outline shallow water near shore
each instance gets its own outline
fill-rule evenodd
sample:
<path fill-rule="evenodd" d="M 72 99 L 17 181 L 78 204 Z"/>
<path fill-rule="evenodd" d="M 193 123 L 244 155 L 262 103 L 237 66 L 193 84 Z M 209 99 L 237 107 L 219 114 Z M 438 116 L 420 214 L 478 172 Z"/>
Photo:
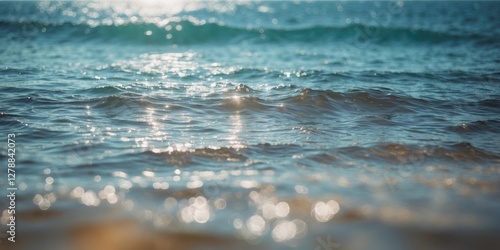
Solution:
<path fill-rule="evenodd" d="M 0 56 L 0 130 L 6 142 L 0 144 L 0 160 L 7 170 L 8 154 L 7 134 L 15 134 L 16 244 L 8 242 L 9 200 L 1 198 L 0 249 L 376 249 L 494 249 L 500 246 L 497 236 L 500 231 L 500 50 L 500 4 L 496 2 L 320 1 L 249 1 L 99 2 L 9 1 L 0 4 Z M 1 192 L 8 195 L 9 179 L 3 174 L 0 181 Z"/>

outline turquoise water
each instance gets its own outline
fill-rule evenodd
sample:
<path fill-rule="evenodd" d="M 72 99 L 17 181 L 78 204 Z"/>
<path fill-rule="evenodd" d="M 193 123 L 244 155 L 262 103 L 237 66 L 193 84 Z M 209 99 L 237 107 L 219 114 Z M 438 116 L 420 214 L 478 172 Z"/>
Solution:
<path fill-rule="evenodd" d="M 16 137 L 16 244 L 7 242 L 8 200 L 2 198 L 0 244 L 7 249 L 143 249 L 420 249 L 496 248 L 500 243 L 496 236 L 500 231 L 500 70 L 500 4 L 496 2 L 320 1 L 261 1 L 83 2 L 0 2 L 0 130 L 4 138 L 0 158 L 7 173 L 8 150 L 7 137 L 12 132 Z M 7 194 L 8 176 L 1 174 L 1 192 Z"/>

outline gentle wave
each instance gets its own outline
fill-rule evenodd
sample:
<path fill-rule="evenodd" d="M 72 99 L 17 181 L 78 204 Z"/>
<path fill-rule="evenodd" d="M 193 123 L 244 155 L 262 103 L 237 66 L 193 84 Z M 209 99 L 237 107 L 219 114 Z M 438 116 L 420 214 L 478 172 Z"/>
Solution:
<path fill-rule="evenodd" d="M 387 111 L 396 112 L 414 112 L 413 109 L 423 107 L 428 103 L 427 100 L 415 98 L 408 96 L 392 94 L 388 92 L 376 89 L 360 90 L 354 90 L 347 92 L 337 92 L 330 90 L 301 89 L 299 93 L 284 100 L 285 105 L 284 109 L 293 109 L 300 112 L 305 112 L 314 114 L 319 113 L 330 113 L 341 110 L 344 111 L 371 111 L 378 113 Z"/>
<path fill-rule="evenodd" d="M 370 114 L 391 113 L 422 113 L 426 111 L 466 109 L 470 109 L 476 112 L 488 112 L 497 110 L 500 106 L 499 100 L 489 98 L 470 101 L 458 101 L 413 96 L 390 88 L 354 89 L 343 91 L 336 91 L 329 89 L 322 89 L 300 88 L 294 85 L 280 85 L 265 91 L 256 90 L 242 83 L 225 89 L 211 89 L 206 91 L 216 91 L 209 95 L 197 97 L 193 102 L 181 103 L 169 96 L 130 92 L 121 87 L 113 86 L 100 86 L 79 90 L 76 97 L 70 92 L 59 90 L 32 90 L 16 87 L 5 87 L 0 89 L 9 93 L 18 93 L 18 95 L 9 100 L 9 102 L 20 103 L 28 103 L 43 108 L 57 106 L 64 104 L 73 106 L 90 108 L 96 111 L 108 111 L 119 114 L 118 110 L 127 111 L 135 110 L 139 111 L 151 108 L 165 109 L 165 105 L 169 106 L 168 110 L 172 111 L 189 109 L 222 112 L 231 112 L 236 110 L 263 111 L 292 111 L 297 113 L 318 114 L 334 114 L 338 112 L 373 112 Z M 182 93 L 190 86 L 184 86 L 174 89 Z"/>
<path fill-rule="evenodd" d="M 305 150 L 298 144 L 258 144 L 241 147 L 227 147 L 213 148 L 209 147 L 199 148 L 182 148 L 178 149 L 170 148 L 149 150 L 142 152 L 133 153 L 130 157 L 142 157 L 149 155 L 159 159 L 167 165 L 182 166 L 197 164 L 211 165 L 211 163 L 217 165 L 235 162 L 258 162 L 264 158 L 254 158 L 264 152 L 270 157 L 279 158 L 289 162 L 293 155 L 300 154 L 305 156 L 294 161 L 312 165 L 318 163 L 334 167 L 344 165 L 352 161 L 397 165 L 412 165 L 416 166 L 429 165 L 440 162 L 450 163 L 477 162 L 487 162 L 500 163 L 500 156 L 494 153 L 474 146 L 466 141 L 456 144 L 441 146 L 431 145 L 421 146 L 391 143 L 381 143 L 370 146 L 355 146 L 324 150 Z M 362 163 L 351 167 L 360 167 Z"/>
<path fill-rule="evenodd" d="M 359 108 L 376 111 L 387 109 L 392 109 L 399 112 L 411 112 L 407 107 L 416 106 L 422 106 L 428 104 L 426 100 L 400 94 L 393 94 L 390 89 L 385 90 L 375 89 L 353 90 L 345 92 L 338 92 L 327 89 L 323 90 L 304 88 L 296 90 L 293 85 L 288 87 L 292 93 L 281 93 L 280 89 L 271 89 L 269 94 L 274 98 L 265 98 L 257 94 L 248 86 L 241 84 L 234 88 L 210 97 L 200 97 L 205 107 L 198 107 L 196 102 L 185 105 L 208 110 L 213 109 L 223 111 L 228 111 L 244 109 L 257 110 L 265 110 L 281 104 L 280 109 L 292 108 L 306 111 L 310 108 L 320 111 L 324 108 L 334 110 L 344 109 L 349 110 L 359 110 Z M 118 87 L 106 86 L 92 88 L 85 90 L 81 93 L 99 96 L 76 101 L 72 99 L 63 103 L 90 107 L 99 110 L 110 110 L 122 107 L 136 107 L 140 108 L 155 107 L 163 108 L 165 104 L 173 104 L 171 98 L 164 96 L 148 96 L 135 93 L 125 92 Z M 41 105 L 61 102 L 60 99 L 52 98 L 50 94 L 42 94 L 38 92 L 31 94 L 28 98 L 32 103 Z M 27 97 L 21 97 L 20 102 Z"/>
<path fill-rule="evenodd" d="M 466 141 L 448 146 L 435 146 L 431 145 L 423 147 L 414 147 L 410 145 L 396 144 L 382 144 L 369 147 L 348 147 L 336 150 L 336 153 L 347 156 L 351 159 L 377 160 L 394 164 L 423 164 L 428 161 L 455 162 L 482 162 L 490 160 L 496 162 L 500 162 L 500 156 L 476 147 Z"/>
<path fill-rule="evenodd" d="M 143 153 L 150 154 L 161 157 L 166 164 L 171 164 L 177 166 L 189 165 L 195 162 L 202 163 L 208 160 L 221 163 L 224 162 L 239 162 L 244 161 L 248 158 L 238 152 L 238 149 L 228 147 L 216 148 L 207 148 L 191 149 L 181 149 L 173 150 L 175 149 L 159 150 L 154 151 L 150 150 Z"/>
<path fill-rule="evenodd" d="M 23 35 L 59 35 L 61 40 L 70 39 L 115 41 L 136 44 L 179 44 L 183 45 L 227 42 L 231 43 L 244 41 L 277 43 L 286 42 L 329 42 L 340 41 L 353 43 L 362 46 L 368 43 L 393 43 L 397 44 L 418 43 L 426 44 L 433 43 L 452 43 L 470 41 L 483 45 L 498 43 L 496 37 L 483 34 L 466 34 L 458 35 L 444 32 L 404 27 L 393 27 L 373 26 L 358 24 L 334 27 L 330 26 L 317 26 L 296 29 L 288 28 L 277 29 L 265 28 L 240 28 L 212 22 L 194 22 L 187 20 L 170 22 L 164 26 L 151 23 L 128 23 L 120 25 L 109 25 L 105 24 L 91 25 L 84 23 L 75 23 L 63 22 L 59 23 L 0 21 L 0 28 L 10 31 L 22 30 L 30 26 L 30 32 Z"/>
<path fill-rule="evenodd" d="M 313 150 L 309 152 L 297 149 L 298 146 L 293 144 L 287 145 L 267 145 L 265 148 L 266 152 L 271 151 L 279 151 L 279 156 L 284 157 L 291 156 L 299 152 L 305 155 L 304 160 L 333 166 L 337 166 L 344 161 L 345 162 L 355 161 L 382 162 L 383 164 L 404 165 L 422 165 L 431 164 L 435 162 L 453 162 L 457 163 L 464 162 L 480 162 L 491 161 L 496 163 L 500 162 L 500 156 L 494 153 L 474 146 L 467 142 L 452 144 L 453 145 L 441 146 L 431 145 L 421 146 L 393 143 L 380 143 L 369 146 L 361 146 L 341 147 L 336 149 L 326 150 Z M 245 150 L 252 151 L 258 151 L 262 150 L 262 145 L 250 146 Z"/>

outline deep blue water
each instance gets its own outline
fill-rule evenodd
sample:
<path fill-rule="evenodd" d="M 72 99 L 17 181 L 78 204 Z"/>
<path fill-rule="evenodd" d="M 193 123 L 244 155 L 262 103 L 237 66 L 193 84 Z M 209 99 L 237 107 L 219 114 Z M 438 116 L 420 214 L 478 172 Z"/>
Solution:
<path fill-rule="evenodd" d="M 103 249 L 123 249 L 114 239 L 135 249 L 196 249 L 244 248 L 287 249 L 445 249 L 496 248 L 500 243 L 495 237 L 500 231 L 500 2 L 317 1 L 261 1 L 75 2 L 0 2 L 0 7 L 0 120 L 2 173 L 7 173 L 7 134 L 16 133 L 17 247 L 24 249 L 100 249 L 89 245 L 98 238 Z M 4 229 L 8 219 L 7 200 L 2 198 L 0 244 L 10 250 Z M 1 174 L 1 192 L 7 193 L 7 175 Z M 130 233 L 128 227 L 148 234 Z"/>

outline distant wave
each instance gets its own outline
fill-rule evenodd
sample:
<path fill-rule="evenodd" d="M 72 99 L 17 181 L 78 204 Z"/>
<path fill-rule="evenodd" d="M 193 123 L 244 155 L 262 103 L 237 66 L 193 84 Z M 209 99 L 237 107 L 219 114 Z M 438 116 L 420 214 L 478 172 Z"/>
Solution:
<path fill-rule="evenodd" d="M 188 45 L 192 44 L 250 42 L 259 43 L 302 42 L 306 43 L 319 42 L 331 42 L 340 41 L 361 46 L 368 43 L 395 44 L 420 43 L 424 44 L 443 43 L 452 43 L 470 41 L 481 45 L 498 44 L 495 35 L 479 34 L 466 34 L 460 35 L 436 31 L 403 27 L 381 27 L 356 24 L 335 27 L 331 26 L 317 26 L 296 29 L 288 28 L 279 29 L 261 28 L 240 28 L 213 22 L 195 23 L 188 20 L 170 22 L 163 27 L 153 23 L 128 23 L 120 25 L 113 25 L 99 24 L 95 26 L 84 23 L 71 23 L 67 22 L 57 23 L 29 22 L 0 21 L 0 28 L 12 32 L 24 30 L 28 27 L 30 32 L 22 33 L 26 35 L 37 35 L 50 36 L 54 35 L 64 40 L 71 40 L 78 39 L 82 41 L 95 40 L 119 42 L 138 44 L 171 44 Z M 43 28 L 44 32 L 40 32 Z"/>

